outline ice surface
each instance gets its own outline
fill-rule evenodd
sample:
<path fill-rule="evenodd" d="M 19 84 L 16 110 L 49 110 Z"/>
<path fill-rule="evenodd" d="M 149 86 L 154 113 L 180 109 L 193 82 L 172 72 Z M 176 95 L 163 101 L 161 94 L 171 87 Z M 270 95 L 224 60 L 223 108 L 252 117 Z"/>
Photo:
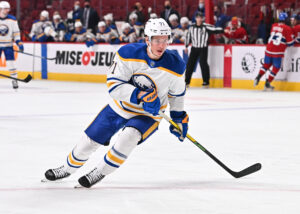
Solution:
<path fill-rule="evenodd" d="M 299 213 L 300 209 L 300 93 L 294 92 L 270 92 L 224 89 L 209 89 L 191 88 L 187 91 L 185 107 L 190 116 L 190 135 L 233 170 L 238 171 L 260 161 L 263 166 L 261 171 L 240 179 L 233 178 L 197 147 L 187 140 L 181 144 L 169 131 L 167 121 L 162 121 L 158 132 L 137 148 L 121 168 L 90 189 L 73 189 L 79 177 L 93 168 L 109 148 L 101 147 L 90 159 L 85 166 L 69 178 L 63 181 L 54 183 L 40 183 L 46 169 L 60 166 L 89 124 L 106 103 L 108 95 L 105 84 L 98 84 L 67 82 L 33 81 L 27 84 L 21 84 L 17 93 L 11 89 L 11 82 L 6 79 L 0 79 L 0 214 L 22 213 L 31 214 L 90 213 L 117 214 L 171 213 L 226 214 Z"/>

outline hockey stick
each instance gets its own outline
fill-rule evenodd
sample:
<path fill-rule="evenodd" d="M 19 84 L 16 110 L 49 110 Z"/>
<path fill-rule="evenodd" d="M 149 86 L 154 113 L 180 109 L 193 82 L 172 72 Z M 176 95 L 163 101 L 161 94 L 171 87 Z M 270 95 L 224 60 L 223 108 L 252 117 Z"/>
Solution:
<path fill-rule="evenodd" d="M 32 76 L 29 74 L 27 75 L 25 79 L 22 79 L 16 78 L 2 74 L 0 74 L 0 76 L 11 79 L 23 82 L 28 83 L 30 80 L 31 82 Z"/>
<path fill-rule="evenodd" d="M 56 60 L 56 57 L 52 58 L 49 58 L 41 56 L 35 55 L 33 54 L 20 51 L 14 50 L 16 52 L 31 56 L 43 59 L 50 60 Z"/>
<path fill-rule="evenodd" d="M 260 170 L 262 166 L 260 163 L 257 163 L 246 168 L 238 172 L 234 171 L 229 168 L 217 158 L 206 149 L 199 143 L 193 138 L 192 138 L 188 133 L 186 137 L 195 145 L 199 148 L 211 158 L 231 175 L 236 178 L 238 178 L 251 174 Z M 180 130 L 180 127 L 169 117 L 161 111 L 159 111 L 159 115 L 161 116 L 172 125 L 179 130 Z"/>

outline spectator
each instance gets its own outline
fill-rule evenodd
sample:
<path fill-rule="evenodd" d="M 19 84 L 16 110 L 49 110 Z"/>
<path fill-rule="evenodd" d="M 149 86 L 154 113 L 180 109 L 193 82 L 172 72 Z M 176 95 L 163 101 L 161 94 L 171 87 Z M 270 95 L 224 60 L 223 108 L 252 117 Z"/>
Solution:
<path fill-rule="evenodd" d="M 114 31 L 115 31 L 116 34 L 119 35 L 118 31 L 113 19 L 113 14 L 111 13 L 106 14 L 104 17 L 103 16 L 106 26 L 108 27 Z M 98 26 L 99 28 L 99 25 Z"/>
<path fill-rule="evenodd" d="M 144 27 L 142 23 L 140 22 L 138 22 L 138 18 L 136 14 L 134 13 L 132 13 L 129 17 L 129 21 L 130 21 L 129 23 L 133 28 L 134 29 L 137 36 L 139 38 L 143 37 L 144 29 Z"/>
<path fill-rule="evenodd" d="M 90 4 L 90 0 L 84 0 L 84 7 L 85 8 L 81 9 L 81 20 L 83 27 L 89 31 L 90 31 L 94 34 L 96 34 L 97 29 L 97 25 L 99 21 L 99 17 L 97 11 L 92 8 Z"/>
<path fill-rule="evenodd" d="M 220 27 L 225 28 L 227 23 L 231 20 L 231 16 L 224 15 L 222 12 L 222 10 L 220 6 L 214 6 L 214 15 L 215 25 L 216 27 Z"/>
<path fill-rule="evenodd" d="M 108 27 L 104 21 L 100 21 L 98 24 L 98 30 L 96 36 L 95 36 L 91 34 L 87 37 L 89 37 L 86 43 L 86 44 L 88 47 L 92 46 L 96 43 L 106 43 L 115 44 L 119 44 L 120 42 L 118 38 L 118 34 L 115 31 Z"/>
<path fill-rule="evenodd" d="M 169 19 L 170 15 L 175 14 L 176 14 L 179 19 L 180 17 L 180 16 L 177 10 L 173 9 L 171 6 L 171 1 L 169 0 L 165 0 L 164 4 L 165 10 L 162 11 L 160 17 L 161 15 L 161 18 L 165 19 L 169 25 L 170 27 L 171 25 L 169 21 Z"/>
<path fill-rule="evenodd" d="M 180 27 L 178 19 L 178 16 L 175 14 L 173 14 L 169 17 L 169 21 L 171 25 L 171 35 L 172 43 L 177 43 L 175 44 L 182 43 L 180 40 L 180 39 L 184 34 Z"/>
<path fill-rule="evenodd" d="M 74 33 L 70 33 L 70 32 L 65 36 L 66 40 L 66 41 L 75 42 L 85 42 L 87 39 L 87 32 L 85 28 L 83 28 L 82 23 L 80 21 L 76 21 L 78 22 L 75 22 L 75 29 Z"/>
<path fill-rule="evenodd" d="M 56 33 L 57 33 L 57 37 L 53 38 L 56 40 L 54 41 L 60 41 L 61 43 L 64 39 L 64 38 L 66 31 L 66 27 L 62 20 L 60 15 L 58 14 L 57 14 L 53 16 L 53 27 Z"/>
<path fill-rule="evenodd" d="M 196 15 L 199 11 L 200 12 L 205 15 L 205 0 L 199 0 L 198 8 L 197 9 L 194 13 L 192 19 L 192 23 L 195 23 L 196 22 L 195 17 L 196 19 Z"/>
<path fill-rule="evenodd" d="M 123 23 L 122 28 L 121 36 L 120 37 L 120 41 L 126 43 L 133 43 L 137 42 L 137 36 L 135 31 L 133 27 L 128 23 Z"/>
<path fill-rule="evenodd" d="M 40 19 L 35 21 L 34 20 L 31 31 L 29 35 L 32 40 L 32 41 L 45 42 L 49 42 L 54 41 L 54 39 L 57 35 L 53 28 L 52 24 L 49 20 L 49 15 L 48 11 L 44 10 L 40 13 Z"/>
<path fill-rule="evenodd" d="M 70 32 L 74 32 L 75 27 L 74 26 L 74 25 L 76 21 L 80 21 L 81 17 L 82 13 L 81 15 L 80 5 L 80 1 L 76 1 L 74 2 L 74 6 L 73 10 L 69 11 L 67 14 L 67 18 L 66 22 L 67 26 L 67 31 Z"/>
<path fill-rule="evenodd" d="M 187 17 L 182 17 L 180 20 L 180 24 L 182 32 L 183 30 L 183 35 L 180 39 L 181 42 L 184 43 L 185 43 L 185 39 L 188 32 L 189 26 L 189 19 Z"/>
<path fill-rule="evenodd" d="M 299 23 L 300 19 L 300 15 L 293 15 L 291 18 L 291 23 L 294 35 L 295 40 L 295 44 L 300 43 L 300 25 Z"/>
<path fill-rule="evenodd" d="M 228 40 L 229 41 L 225 43 L 232 44 L 244 44 L 248 43 L 248 35 L 246 31 L 242 26 L 241 28 L 241 22 L 237 20 L 239 19 L 237 17 L 233 17 L 227 28 L 226 26 L 226 30 L 224 34 L 225 36 Z"/>
<path fill-rule="evenodd" d="M 143 8 L 142 4 L 140 2 L 136 2 L 134 6 L 133 7 L 134 10 L 127 15 L 126 21 L 129 22 L 130 20 L 130 15 L 132 14 L 136 14 L 137 16 L 137 22 L 144 24 L 145 20 L 145 18 L 143 12 L 142 13 Z"/>

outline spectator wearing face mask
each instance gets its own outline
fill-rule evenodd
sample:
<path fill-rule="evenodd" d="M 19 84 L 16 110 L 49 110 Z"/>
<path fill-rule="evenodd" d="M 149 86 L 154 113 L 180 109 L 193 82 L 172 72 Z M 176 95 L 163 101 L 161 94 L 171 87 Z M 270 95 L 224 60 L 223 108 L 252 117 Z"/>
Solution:
<path fill-rule="evenodd" d="M 169 21 L 169 17 L 173 14 L 176 14 L 179 20 L 180 18 L 180 16 L 177 10 L 173 9 L 171 6 L 171 2 L 170 0 L 166 0 L 164 3 L 164 5 L 165 9 L 161 12 L 160 17 L 161 15 L 161 18 L 165 19 L 169 25 L 170 27 L 171 25 Z"/>
<path fill-rule="evenodd" d="M 192 19 L 192 23 L 195 23 L 196 21 L 196 14 L 200 13 L 199 12 L 205 15 L 205 0 L 199 0 L 198 7 L 196 11 L 195 11 L 193 16 Z"/>
<path fill-rule="evenodd" d="M 75 1 L 74 4 L 73 10 L 69 11 L 67 14 L 67 18 L 65 22 L 67 26 L 67 32 L 69 32 L 73 33 L 75 29 L 75 26 L 74 25 L 76 21 L 80 21 L 81 18 L 80 1 Z"/>
<path fill-rule="evenodd" d="M 97 12 L 94 8 L 91 7 L 90 0 L 85 0 L 84 3 L 84 8 L 81 9 L 81 22 L 83 26 L 83 28 L 87 29 L 88 31 L 92 31 L 93 34 L 96 34 L 98 22 L 99 22 L 99 16 Z"/>
<path fill-rule="evenodd" d="M 130 15 L 132 14 L 136 14 L 137 16 L 137 22 L 139 22 L 143 24 L 144 24 L 145 20 L 145 17 L 143 13 L 143 7 L 141 3 L 140 2 L 136 2 L 133 7 L 133 11 L 130 12 L 127 16 L 126 21 L 129 22 L 130 20 Z"/>
<path fill-rule="evenodd" d="M 229 22 L 231 20 L 231 16 L 224 15 L 222 12 L 222 10 L 220 6 L 214 6 L 214 15 L 215 25 L 216 27 L 220 27 L 225 28 L 228 21 Z"/>

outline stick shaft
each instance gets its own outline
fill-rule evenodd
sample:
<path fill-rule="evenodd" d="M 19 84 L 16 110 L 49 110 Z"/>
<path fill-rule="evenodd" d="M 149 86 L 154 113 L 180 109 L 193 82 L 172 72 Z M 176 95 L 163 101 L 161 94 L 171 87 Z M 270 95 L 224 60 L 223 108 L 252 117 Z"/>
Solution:
<path fill-rule="evenodd" d="M 187 138 L 195 145 L 199 148 L 212 159 L 225 170 L 234 177 L 237 178 L 242 177 L 255 172 L 261 169 L 261 164 L 259 163 L 257 163 L 239 172 L 236 172 L 232 170 L 228 167 L 211 153 L 204 147 L 199 143 L 192 137 L 188 134 L 187 133 Z M 159 113 L 160 117 L 161 116 L 172 125 L 176 128 L 181 131 L 179 126 L 169 117 L 161 111 Z"/>
<path fill-rule="evenodd" d="M 19 51 L 13 50 L 16 52 L 31 56 L 43 59 L 50 60 L 55 60 L 56 58 L 57 57 L 53 58 L 49 58 L 41 56 L 35 55 L 30 53 Z"/>
<path fill-rule="evenodd" d="M 21 79 L 12 77 L 7 75 L 1 74 L 0 75 L 0 76 L 11 79 L 23 82 L 27 83 L 28 82 L 32 79 L 32 76 L 29 74 L 27 75 L 25 79 Z"/>

